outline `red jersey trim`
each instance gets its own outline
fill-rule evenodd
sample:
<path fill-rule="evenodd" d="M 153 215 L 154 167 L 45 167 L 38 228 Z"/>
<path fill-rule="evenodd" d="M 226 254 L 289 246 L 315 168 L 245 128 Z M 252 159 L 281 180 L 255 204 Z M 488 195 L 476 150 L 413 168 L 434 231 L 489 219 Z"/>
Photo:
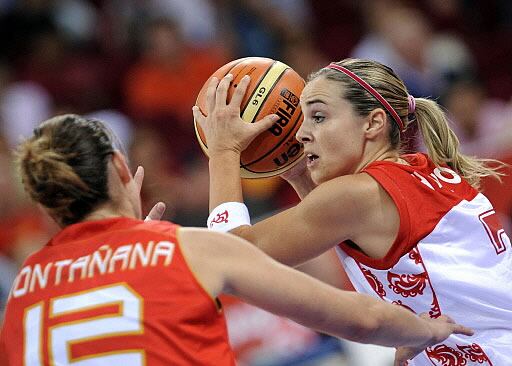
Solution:
<path fill-rule="evenodd" d="M 180 253 L 183 259 L 184 263 L 185 263 L 193 281 L 200 292 L 209 299 L 214 309 L 217 314 L 222 314 L 223 310 L 221 306 L 218 306 L 221 304 L 219 300 L 207 291 L 207 290 L 201 283 L 198 278 L 196 274 L 192 269 L 183 251 L 180 236 L 180 226 L 176 230 L 176 243 L 179 247 Z"/>

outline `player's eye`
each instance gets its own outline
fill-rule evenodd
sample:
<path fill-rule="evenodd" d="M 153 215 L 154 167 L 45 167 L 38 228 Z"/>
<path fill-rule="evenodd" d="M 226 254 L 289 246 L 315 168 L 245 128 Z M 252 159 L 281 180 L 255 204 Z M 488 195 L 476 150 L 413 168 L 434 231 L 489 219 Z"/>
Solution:
<path fill-rule="evenodd" d="M 312 120 L 316 123 L 322 123 L 320 122 L 324 121 L 325 117 L 321 114 L 317 112 L 318 113 L 316 113 L 312 116 Z"/>

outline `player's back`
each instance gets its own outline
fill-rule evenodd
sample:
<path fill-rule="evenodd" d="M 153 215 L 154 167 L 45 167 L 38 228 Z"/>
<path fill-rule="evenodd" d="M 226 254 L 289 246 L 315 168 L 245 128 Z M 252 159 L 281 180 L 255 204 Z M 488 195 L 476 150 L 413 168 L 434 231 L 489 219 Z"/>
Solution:
<path fill-rule="evenodd" d="M 44 248 L 27 259 L 14 283 L 7 308 L 2 335 L 10 365 L 76 364 L 81 365 L 234 365 L 234 359 L 228 343 L 224 316 L 191 272 L 181 252 L 177 236 L 177 226 L 164 222 L 143 222 L 125 217 L 80 223 L 68 227 L 54 237 Z"/>

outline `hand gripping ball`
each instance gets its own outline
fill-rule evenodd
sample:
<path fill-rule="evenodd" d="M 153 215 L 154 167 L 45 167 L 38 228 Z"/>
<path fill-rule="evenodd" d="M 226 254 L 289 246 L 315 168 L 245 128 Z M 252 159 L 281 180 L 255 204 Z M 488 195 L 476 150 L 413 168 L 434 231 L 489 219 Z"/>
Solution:
<path fill-rule="evenodd" d="M 248 123 L 254 123 L 267 115 L 274 113 L 280 118 L 267 130 L 255 138 L 251 144 L 242 152 L 240 161 L 241 177 L 246 178 L 263 178 L 278 175 L 288 170 L 298 163 L 303 155 L 303 146 L 294 138 L 304 118 L 299 103 L 299 98 L 305 84 L 304 80 L 292 69 L 284 63 L 269 58 L 255 57 L 249 57 L 235 60 L 219 68 L 206 82 L 198 94 L 196 105 L 200 108 L 202 113 L 206 114 L 205 106 L 207 85 L 212 77 L 222 78 L 230 72 L 234 77 L 228 91 L 228 101 L 241 79 L 245 75 L 249 75 L 251 79 L 245 96 L 241 105 L 241 118 Z M 203 132 L 198 124 L 194 120 L 194 125 L 199 144 L 204 152 L 208 157 L 208 148 Z"/>

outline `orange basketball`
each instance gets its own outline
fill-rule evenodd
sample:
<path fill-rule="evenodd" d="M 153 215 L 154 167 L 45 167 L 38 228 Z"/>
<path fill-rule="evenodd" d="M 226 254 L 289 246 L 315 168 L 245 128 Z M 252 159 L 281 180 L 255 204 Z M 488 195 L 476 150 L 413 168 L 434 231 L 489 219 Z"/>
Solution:
<path fill-rule="evenodd" d="M 251 78 L 247 91 L 241 105 L 241 118 L 248 123 L 254 123 L 267 115 L 275 113 L 280 117 L 271 127 L 255 138 L 246 150 L 242 152 L 240 164 L 242 178 L 261 178 L 279 175 L 294 166 L 299 161 L 303 154 L 303 146 L 294 138 L 304 118 L 299 103 L 299 97 L 305 85 L 304 80 L 292 69 L 284 63 L 267 58 L 257 57 L 248 57 L 233 61 L 219 68 L 206 82 L 198 94 L 196 104 L 205 115 L 206 90 L 211 77 L 223 78 L 228 72 L 234 76 L 228 91 L 228 101 L 231 97 L 235 89 L 243 76 L 248 74 Z M 208 150 L 203 132 L 198 124 L 194 121 L 196 135 L 203 151 L 208 157 Z"/>

